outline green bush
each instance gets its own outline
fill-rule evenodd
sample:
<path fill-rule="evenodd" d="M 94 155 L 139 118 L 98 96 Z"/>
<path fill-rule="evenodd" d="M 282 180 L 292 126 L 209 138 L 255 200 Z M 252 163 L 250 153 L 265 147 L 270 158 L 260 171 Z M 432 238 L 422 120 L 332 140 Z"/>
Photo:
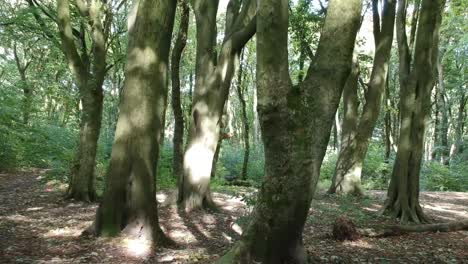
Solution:
<path fill-rule="evenodd" d="M 468 164 L 465 162 L 454 162 L 449 166 L 444 165 L 438 162 L 427 162 L 423 165 L 421 173 L 421 189 L 429 191 L 468 191 Z"/>

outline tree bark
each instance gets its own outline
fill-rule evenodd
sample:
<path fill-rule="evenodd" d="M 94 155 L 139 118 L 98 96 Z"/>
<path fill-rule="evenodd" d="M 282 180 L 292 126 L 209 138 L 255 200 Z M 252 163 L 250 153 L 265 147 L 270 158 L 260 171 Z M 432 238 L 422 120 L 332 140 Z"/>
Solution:
<path fill-rule="evenodd" d="M 461 94 L 459 97 L 457 121 L 455 133 L 455 141 L 451 148 L 450 157 L 451 155 L 450 159 L 452 159 L 458 154 L 462 153 L 464 150 L 463 138 L 464 132 L 465 115 L 465 110 L 468 100 L 468 96 L 466 95 L 466 91 L 464 87 L 461 87 L 460 92 L 461 90 Z"/>
<path fill-rule="evenodd" d="M 80 14 L 85 18 L 89 20 L 91 41 L 91 48 L 93 56 L 89 58 L 83 31 L 81 35 L 82 51 L 81 56 L 75 44 L 75 37 L 74 30 L 71 25 L 69 4 L 69 0 L 57 0 L 57 19 L 62 45 L 62 49 L 68 61 L 68 65 L 75 79 L 76 85 L 78 86 L 82 109 L 80 123 L 80 131 L 79 144 L 74 163 L 71 170 L 71 178 L 69 187 L 67 193 L 67 197 L 77 200 L 84 201 L 93 201 L 96 197 L 94 187 L 94 174 L 97 145 L 101 126 L 101 122 L 103 103 L 103 92 L 102 87 L 107 68 L 106 59 L 107 50 L 106 43 L 108 35 L 111 15 L 107 14 L 102 14 L 105 3 L 97 0 L 81 5 Z"/>
<path fill-rule="evenodd" d="M 31 64 L 33 60 L 28 60 L 23 62 L 20 57 L 17 50 L 17 42 L 14 43 L 13 52 L 14 58 L 16 63 L 17 69 L 20 75 L 20 86 L 23 92 L 23 103 L 22 107 L 23 117 L 23 123 L 28 125 L 29 121 L 29 117 L 31 109 L 32 97 L 32 88 L 28 82 L 26 74 L 27 70 Z M 25 54 L 22 55 L 25 56 Z"/>
<path fill-rule="evenodd" d="M 244 83 L 243 85 L 243 53 L 240 58 L 239 67 L 237 85 L 236 84 L 238 98 L 241 105 L 242 113 L 243 136 L 244 142 L 244 155 L 241 176 L 242 181 L 247 179 L 248 164 L 250 151 L 250 137 L 249 130 L 250 132 L 249 122 L 247 114 L 247 106 L 246 99 L 243 97 L 246 92 L 246 88 Z"/>
<path fill-rule="evenodd" d="M 184 155 L 184 171 L 183 192 L 181 206 L 187 211 L 200 208 L 213 207 L 214 203 L 211 199 L 209 186 L 214 156 L 219 138 L 220 124 L 224 107 L 229 93 L 230 84 L 234 74 L 236 58 L 243 47 L 255 33 L 255 24 L 256 0 L 243 1 L 241 9 L 239 0 L 231 0 L 228 5 L 226 20 L 225 37 L 219 55 L 216 59 L 214 46 L 216 39 L 216 16 L 218 4 L 218 0 L 195 0 L 192 4 L 196 19 L 197 37 L 196 79 L 192 105 L 191 123 L 190 134 L 187 148 Z"/>
<path fill-rule="evenodd" d="M 434 72 L 437 61 L 438 41 L 438 34 L 441 21 L 441 16 L 445 0 L 422 0 L 421 10 L 414 52 L 414 60 L 412 64 L 405 31 L 406 1 L 401 0 L 398 7 L 397 24 L 397 32 L 400 63 L 400 100 L 401 118 L 400 133 L 397 152 L 387 197 L 384 207 L 386 213 L 399 218 L 401 222 L 429 222 L 424 214 L 419 202 L 419 178 L 423 152 L 426 123 L 430 114 L 431 104 L 431 91 L 435 82 Z"/>
<path fill-rule="evenodd" d="M 438 87 L 440 91 L 438 91 L 440 106 L 441 106 L 440 111 L 441 116 L 439 132 L 440 141 L 436 146 L 439 150 L 440 163 L 444 165 L 449 165 L 449 155 L 448 134 L 449 126 L 448 107 L 450 107 L 446 99 L 446 95 L 444 79 L 443 68 L 442 61 L 443 55 L 442 52 L 437 60 Z"/>
<path fill-rule="evenodd" d="M 358 77 L 357 71 L 353 71 L 349 81 L 354 82 L 346 86 L 344 94 L 344 100 L 352 100 L 349 96 L 355 97 L 353 103 L 345 103 L 345 109 L 349 117 L 344 117 L 354 124 L 348 126 L 346 130 L 343 127 L 343 142 L 336 165 L 334 177 L 332 181 L 332 185 L 329 190 L 330 193 L 363 195 L 363 190 L 361 184 L 361 179 L 362 165 L 367 152 L 369 141 L 371 137 L 379 115 L 382 98 L 385 89 L 388 70 L 388 65 L 393 38 L 394 23 L 395 19 L 396 0 L 387 0 L 383 1 L 382 22 L 381 26 L 377 0 L 373 1 L 375 51 L 373 67 L 367 91 L 365 95 L 366 101 L 360 117 L 358 117 L 357 106 L 357 96 L 356 92 Z M 354 89 L 347 93 L 346 89 Z M 346 107 L 351 107 L 355 109 L 346 109 Z"/>
<path fill-rule="evenodd" d="M 139 0 L 135 5 L 134 9 L 129 17 L 129 39 L 125 80 L 116 130 L 103 200 L 96 213 L 95 230 L 97 235 L 106 236 L 118 235 L 121 231 L 131 236 L 141 237 L 163 244 L 168 242 L 159 226 L 158 220 L 156 194 L 156 179 L 161 137 L 164 126 L 164 110 L 165 100 L 167 96 L 168 60 L 176 6 L 176 1 L 168 0 L 157 1 L 147 0 Z"/>
<path fill-rule="evenodd" d="M 177 39 L 172 51 L 171 64 L 172 94 L 172 107 L 175 121 L 174 122 L 173 153 L 173 162 L 172 166 L 174 175 L 177 180 L 179 188 L 183 185 L 183 171 L 184 129 L 184 116 L 182 108 L 180 85 L 180 63 L 182 54 L 187 42 L 187 35 L 189 23 L 189 15 L 190 11 L 187 0 L 182 0 L 180 3 L 180 24 Z M 180 195 L 183 193 L 180 188 L 178 194 Z M 179 195 L 178 201 L 183 198 Z"/>
<path fill-rule="evenodd" d="M 315 60 L 309 69 L 303 82 L 293 87 L 288 70 L 288 0 L 259 0 L 257 27 L 257 73 L 258 107 L 265 151 L 265 178 L 259 193 L 250 224 L 240 240 L 218 263 L 251 263 L 255 261 L 265 263 L 307 263 L 307 258 L 302 239 L 302 232 L 319 176 L 321 163 L 325 154 L 343 86 L 350 71 L 355 38 L 360 23 L 361 0 L 351 1 L 331 0 L 320 39 Z"/>

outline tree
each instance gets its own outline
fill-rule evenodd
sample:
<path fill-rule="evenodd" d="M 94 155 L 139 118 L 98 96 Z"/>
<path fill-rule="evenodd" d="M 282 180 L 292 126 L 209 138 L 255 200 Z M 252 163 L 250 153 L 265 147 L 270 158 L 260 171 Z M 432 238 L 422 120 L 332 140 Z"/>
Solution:
<path fill-rule="evenodd" d="M 361 7 L 361 1 L 357 0 L 350 1 L 334 0 L 330 1 L 314 61 L 308 70 L 304 80 L 296 86 L 292 86 L 288 66 L 288 0 L 261 0 L 258 7 L 257 24 L 257 73 L 258 107 L 265 152 L 265 177 L 257 198 L 257 202 L 249 225 L 243 234 L 241 239 L 218 263 L 249 263 L 256 261 L 267 263 L 307 263 L 307 258 L 302 239 L 302 232 L 320 173 L 320 169 L 327 147 L 336 111 L 339 104 L 342 88 L 351 69 L 351 62 L 356 35 L 359 27 Z"/>
<path fill-rule="evenodd" d="M 401 116 L 398 146 L 390 184 L 385 205 L 385 211 L 395 217 L 399 217 L 401 222 L 429 222 L 419 203 L 419 177 L 421 166 L 426 125 L 431 110 L 431 92 L 435 82 L 435 69 L 437 61 L 438 45 L 438 33 L 445 0 L 434 1 L 430 0 L 422 0 L 415 45 L 413 63 L 411 59 L 405 30 L 406 12 L 406 0 L 400 0 L 397 15 L 397 36 L 399 55 L 400 106 Z"/>
<path fill-rule="evenodd" d="M 250 147 L 249 122 L 247 114 L 247 106 L 246 99 L 243 97 L 246 92 L 246 88 L 242 81 L 243 79 L 243 52 L 239 61 L 238 79 L 237 77 L 236 91 L 241 105 L 242 113 L 242 120 L 243 130 L 244 142 L 245 146 L 243 163 L 242 167 L 241 176 L 242 180 L 246 180 L 247 178 L 248 160 L 249 162 Z"/>
<path fill-rule="evenodd" d="M 167 83 L 168 59 L 176 7 L 176 1 L 168 0 L 161 1 L 141 0 L 136 3 L 133 11 L 129 18 L 129 41 L 127 55 L 126 77 L 124 85 L 116 131 L 108 172 L 103 200 L 96 213 L 95 230 L 98 235 L 117 235 L 122 229 L 128 234 L 164 243 L 165 237 L 158 224 L 157 203 L 155 199 L 155 192 L 157 168 L 162 131 L 164 127 L 164 111 L 167 94 Z"/>
<path fill-rule="evenodd" d="M 215 53 L 216 33 L 216 16 L 218 4 L 218 0 L 196 0 L 191 3 L 195 14 L 197 31 L 196 76 L 192 105 L 192 112 L 190 118 L 190 129 L 188 142 L 184 157 L 184 178 L 182 183 L 183 187 L 183 192 L 180 204 L 188 211 L 199 208 L 214 206 L 210 193 L 209 186 L 213 160 L 219 138 L 220 122 L 227 99 L 232 78 L 234 74 L 236 58 L 244 46 L 255 33 L 255 21 L 256 1 L 252 0 L 243 1 L 242 8 L 239 0 L 231 0 L 228 5 L 224 40 L 217 57 Z"/>
<path fill-rule="evenodd" d="M 171 64 L 172 94 L 172 98 L 171 102 L 174 115 L 174 119 L 173 154 L 173 164 L 172 166 L 174 175 L 177 179 L 179 188 L 181 188 L 183 184 L 179 184 L 183 181 L 183 165 L 184 119 L 181 97 L 180 86 L 180 63 L 183 51 L 186 45 L 187 39 L 187 34 L 189 23 L 189 15 L 190 11 L 187 0 L 182 0 L 180 3 L 180 23 L 178 35 L 172 51 Z M 179 189 L 179 196 L 183 193 L 182 189 Z M 180 200 L 183 197 L 179 197 Z"/>
<path fill-rule="evenodd" d="M 382 24 L 379 13 L 378 0 L 373 0 L 373 23 L 375 48 L 375 52 L 373 66 L 366 94 L 366 102 L 364 106 L 360 118 L 358 112 L 357 82 L 359 74 L 358 69 L 353 70 L 349 78 L 343 94 L 345 116 L 343 121 L 342 142 L 331 186 L 329 190 L 330 193 L 338 193 L 362 195 L 361 179 L 362 165 L 367 152 L 368 145 L 378 118 L 383 94 L 385 90 L 386 83 L 386 79 L 388 75 L 388 66 L 393 39 L 394 24 L 395 18 L 396 0 L 387 0 L 383 1 L 382 14 Z M 359 68 L 356 64 L 355 68 Z"/>
<path fill-rule="evenodd" d="M 75 162 L 71 172 L 71 179 L 67 196 L 80 201 L 95 201 L 94 173 L 97 144 L 100 132 L 103 102 L 103 92 L 102 87 L 106 73 L 107 64 L 106 62 L 107 48 L 106 44 L 110 27 L 111 15 L 106 12 L 106 1 L 95 0 L 88 2 L 81 0 L 75 0 L 79 13 L 87 19 L 91 41 L 91 57 L 88 52 L 85 28 L 85 23 L 81 22 L 80 31 L 72 27 L 69 4 L 69 0 L 57 0 L 57 20 L 63 51 L 68 61 L 68 65 L 78 86 L 82 108 L 80 128 L 79 144 Z M 81 43 L 81 54 L 76 45 L 77 40 Z"/>

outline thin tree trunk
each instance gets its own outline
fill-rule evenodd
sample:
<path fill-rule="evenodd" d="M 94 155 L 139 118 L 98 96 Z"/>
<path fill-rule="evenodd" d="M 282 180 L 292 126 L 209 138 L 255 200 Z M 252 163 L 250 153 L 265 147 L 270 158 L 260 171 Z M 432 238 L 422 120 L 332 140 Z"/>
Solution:
<path fill-rule="evenodd" d="M 156 195 L 156 179 L 160 145 L 162 140 L 160 131 L 164 129 L 164 103 L 167 96 L 168 59 L 176 7 L 176 1 L 168 0 L 157 1 L 147 0 L 140 0 L 136 3 L 129 20 L 129 39 L 125 80 L 117 125 L 103 200 L 96 213 L 95 230 L 97 235 L 108 236 L 118 235 L 122 230 L 128 235 L 145 238 L 163 244 L 168 242 L 159 226 L 158 219 Z"/>
<path fill-rule="evenodd" d="M 346 133 L 342 131 L 346 138 L 342 139 L 343 145 L 340 149 L 340 153 L 337 162 L 334 177 L 329 192 L 331 193 L 363 195 L 363 190 L 361 184 L 361 179 L 362 165 L 367 152 L 369 141 L 371 137 L 379 115 L 382 98 L 385 89 L 388 70 L 388 65 L 393 38 L 396 4 L 396 0 L 383 0 L 382 25 L 380 23 L 378 4 L 378 0 L 373 0 L 374 28 L 374 35 L 376 51 L 374 57 L 374 61 L 368 88 L 365 94 L 366 101 L 360 118 L 356 110 L 350 111 L 349 115 L 353 115 L 352 120 L 353 124 Z M 352 85 L 357 87 L 357 74 L 355 78 L 351 78 Z M 345 103 L 345 107 L 351 105 Z"/>
<path fill-rule="evenodd" d="M 435 83 L 434 68 L 437 62 L 438 42 L 438 33 L 441 21 L 441 16 L 445 0 L 422 0 L 421 10 L 414 52 L 414 60 L 412 64 L 405 31 L 406 1 L 400 0 L 397 19 L 397 31 L 400 61 L 400 98 L 401 120 L 399 143 L 386 202 L 384 206 L 385 212 L 399 218 L 401 222 L 429 222 L 424 214 L 419 202 L 419 178 L 423 152 L 426 123 L 430 114 L 431 104 L 431 91 Z"/>
<path fill-rule="evenodd" d="M 189 13 L 190 11 L 187 0 L 182 0 L 180 3 L 180 24 L 177 39 L 172 51 L 171 64 L 172 94 L 172 107 L 174 115 L 174 126 L 173 149 L 173 162 L 172 166 L 174 175 L 177 180 L 179 188 L 183 185 L 183 153 L 184 147 L 183 143 L 184 139 L 184 119 L 182 107 L 180 88 L 180 63 L 183 51 L 186 45 L 187 39 L 187 34 L 189 23 Z M 182 195 L 182 191 L 180 188 L 178 194 Z M 179 195 L 178 200 L 183 199 Z"/>
<path fill-rule="evenodd" d="M 442 61 L 443 54 L 440 54 L 440 58 L 437 59 L 438 86 L 440 90 L 439 93 L 439 97 L 441 105 L 441 116 L 440 131 L 439 135 L 440 137 L 440 141 L 437 147 L 440 148 L 440 163 L 444 165 L 449 165 L 449 158 L 448 133 L 449 128 L 448 107 L 449 107 L 446 101 L 446 96 L 444 78 L 443 70 Z"/>
<path fill-rule="evenodd" d="M 392 139 L 391 130 L 392 132 L 391 125 L 392 124 L 391 117 L 391 107 L 389 103 L 390 99 L 390 93 L 389 78 L 389 74 L 387 71 L 387 76 L 385 88 L 385 97 L 384 101 L 385 103 L 385 107 L 384 126 L 385 126 L 384 130 L 385 134 L 384 138 L 385 144 L 385 160 L 388 164 L 390 158 L 392 147 Z"/>
<path fill-rule="evenodd" d="M 249 122 L 247 114 L 247 105 L 246 101 L 244 97 L 246 90 L 245 84 L 243 84 L 243 52 L 241 55 L 239 66 L 237 85 L 236 86 L 237 90 L 237 94 L 241 105 L 242 113 L 243 136 L 244 142 L 244 155 L 241 176 L 242 181 L 247 179 L 248 164 L 250 151 L 250 136 L 249 132 L 250 130 L 249 126 Z"/>
<path fill-rule="evenodd" d="M 459 98 L 458 111 L 456 128 L 455 133 L 455 141 L 451 149 L 450 155 L 450 159 L 453 159 L 456 155 L 461 153 L 464 151 L 463 138 L 464 131 L 465 115 L 465 109 L 468 99 L 468 98 L 464 89 L 462 86 L 461 91 L 461 95 Z"/>
<path fill-rule="evenodd" d="M 242 237 L 226 255 L 220 259 L 217 263 L 250 263 L 257 262 L 273 264 L 282 263 L 307 263 L 307 257 L 302 238 L 302 232 L 320 173 L 320 167 L 327 148 L 331 130 L 343 87 L 350 70 L 355 39 L 359 25 L 361 9 L 361 0 L 351 1 L 330 0 L 327 15 L 320 39 L 314 63 L 309 69 L 303 82 L 297 86 L 292 86 L 288 68 L 288 0 L 264 0 L 259 2 L 257 24 L 257 71 L 258 107 L 265 150 L 265 179 L 259 192 L 256 205 L 249 225 Z"/>

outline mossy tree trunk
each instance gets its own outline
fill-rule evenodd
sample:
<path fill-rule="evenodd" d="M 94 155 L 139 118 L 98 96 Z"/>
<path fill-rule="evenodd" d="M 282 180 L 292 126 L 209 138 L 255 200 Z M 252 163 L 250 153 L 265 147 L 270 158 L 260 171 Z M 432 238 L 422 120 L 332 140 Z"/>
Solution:
<path fill-rule="evenodd" d="M 431 108 L 431 92 L 435 82 L 435 70 L 438 53 L 438 34 L 445 0 L 422 0 L 414 52 L 414 62 L 411 61 L 405 30 L 406 10 L 406 0 L 400 0 L 397 17 L 397 32 L 399 53 L 400 79 L 400 102 L 401 120 L 398 147 L 387 197 L 384 208 L 385 212 L 399 218 L 401 222 L 429 222 L 424 214 L 419 202 L 419 178 L 422 160 L 425 132 Z"/>
<path fill-rule="evenodd" d="M 180 204 L 187 211 L 194 209 L 214 206 L 210 193 L 209 186 L 214 157 L 219 139 L 220 125 L 224 107 L 229 93 L 230 84 L 234 74 L 236 58 L 241 50 L 255 32 L 255 21 L 256 1 L 252 0 L 243 1 L 242 7 L 239 0 L 231 0 L 227 7 L 225 37 L 219 55 L 215 56 L 216 30 L 216 16 L 218 4 L 218 0 L 194 0 L 192 4 L 196 19 L 197 36 L 196 79 L 192 105 L 191 124 L 187 148 L 184 155 L 184 174 L 182 199 Z"/>
<path fill-rule="evenodd" d="M 261 0 L 258 7 L 257 24 L 257 74 L 258 108 L 265 151 L 265 178 L 260 190 L 250 224 L 243 234 L 241 240 L 217 263 L 251 263 L 255 261 L 263 263 L 307 263 L 307 257 L 302 238 L 302 234 L 312 198 L 319 178 L 320 169 L 330 136 L 331 130 L 343 87 L 351 69 L 352 56 L 356 36 L 359 26 L 361 7 L 361 1 L 330 0 L 315 59 L 303 81 L 297 86 L 292 85 L 288 69 L 288 0 Z"/>
<path fill-rule="evenodd" d="M 379 115 L 382 98 L 385 89 L 388 70 L 388 65 L 393 38 L 396 4 L 396 0 L 383 0 L 382 17 L 381 19 L 377 0 L 372 1 L 375 50 L 373 66 L 366 94 L 366 101 L 360 117 L 357 110 L 357 94 L 358 70 L 354 70 L 348 81 L 352 83 L 346 85 L 343 97 L 346 114 L 345 120 L 349 120 L 350 125 L 345 128 L 344 124 L 343 133 L 342 144 L 335 169 L 332 185 L 329 190 L 330 193 L 348 194 L 363 195 L 363 190 L 361 184 L 361 175 L 363 162 L 367 152 L 369 141 L 371 137 Z M 348 107 L 352 109 L 346 109 Z"/>
<path fill-rule="evenodd" d="M 189 23 L 189 16 L 190 10 L 188 4 L 188 0 L 182 0 L 179 5 L 180 15 L 180 22 L 178 35 L 172 51 L 171 62 L 172 96 L 172 100 L 171 100 L 174 117 L 173 156 L 173 165 L 172 163 L 173 173 L 177 180 L 179 188 L 182 186 L 183 176 L 183 166 L 184 134 L 184 116 L 182 106 L 180 88 L 180 63 L 183 51 L 187 42 L 187 34 Z M 182 191 L 180 188 L 178 194 L 182 195 Z M 182 199 L 179 196 L 178 200 Z"/>
<path fill-rule="evenodd" d="M 70 4 L 68 0 L 57 0 L 57 19 L 63 51 L 68 61 L 68 65 L 75 79 L 79 92 L 81 104 L 80 132 L 78 150 L 71 171 L 71 179 L 67 194 L 68 198 L 83 201 L 95 201 L 94 177 L 95 161 L 98 141 L 101 125 L 101 120 L 103 104 L 103 92 L 102 87 L 106 73 L 106 61 L 107 49 L 106 45 L 112 16 L 107 13 L 104 1 L 94 0 L 85 3 L 81 0 L 75 1 L 79 12 L 87 24 L 91 40 L 91 48 L 92 54 L 90 58 L 84 29 L 80 32 L 73 28 L 70 19 Z M 76 46 L 76 42 L 81 43 L 80 52 Z"/>
<path fill-rule="evenodd" d="M 136 3 L 129 20 L 129 39 L 125 79 L 119 114 L 103 199 L 97 211 L 95 223 L 95 230 L 97 235 L 110 236 L 119 234 L 122 230 L 128 235 L 145 238 L 160 243 L 165 243 L 166 239 L 159 226 L 158 219 L 155 183 L 161 138 L 164 127 L 164 111 L 167 94 L 168 68 L 168 60 L 176 6 L 176 1 L 168 0 L 155 1 L 149 0 L 140 0 Z"/>

